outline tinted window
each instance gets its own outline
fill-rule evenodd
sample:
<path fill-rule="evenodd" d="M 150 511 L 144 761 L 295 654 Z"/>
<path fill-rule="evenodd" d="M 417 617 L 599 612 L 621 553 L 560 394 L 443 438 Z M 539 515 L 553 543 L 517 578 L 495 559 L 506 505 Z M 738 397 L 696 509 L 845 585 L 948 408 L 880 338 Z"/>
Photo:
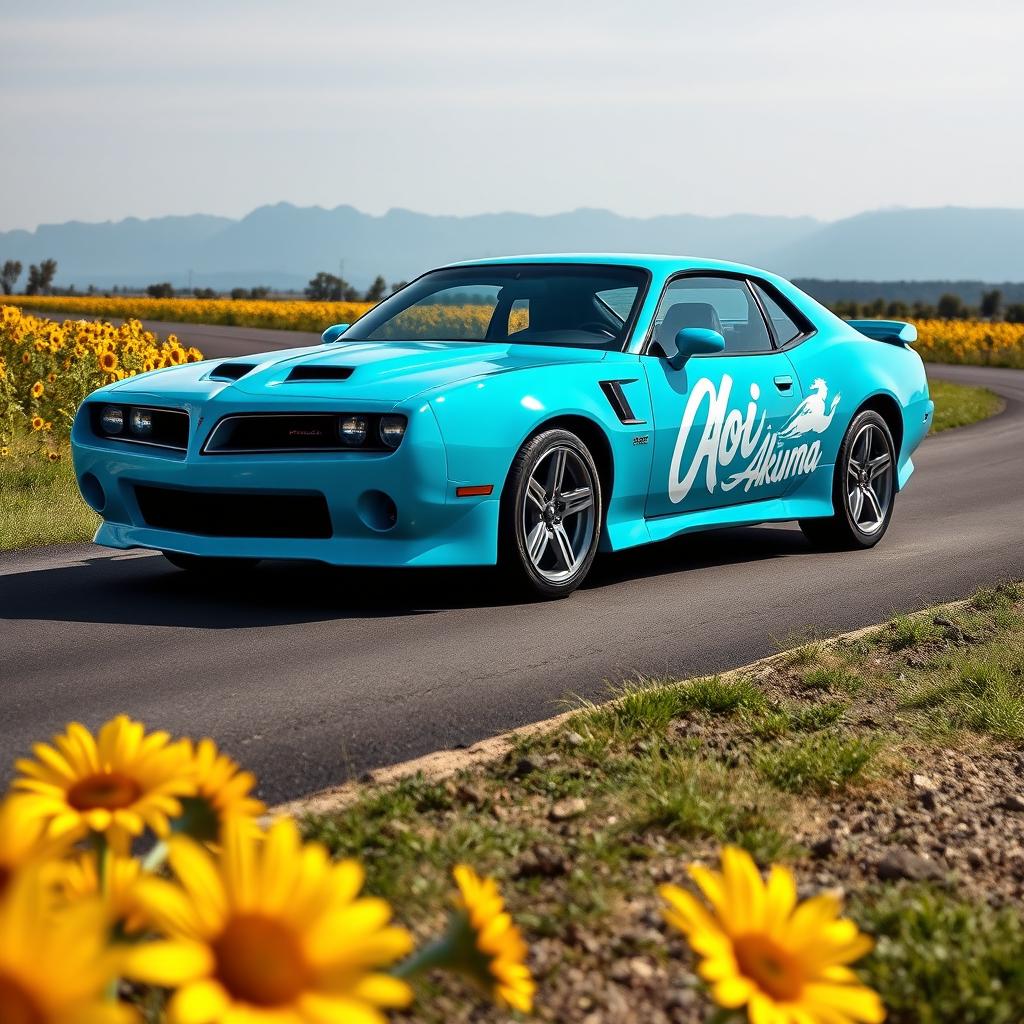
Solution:
<path fill-rule="evenodd" d="M 620 350 L 626 337 L 627 326 L 648 274 L 640 268 L 581 265 L 510 264 L 446 269 L 430 273 L 375 307 L 344 334 L 345 340 L 480 341 L 511 341 L 522 344 L 543 344 Z"/>
<path fill-rule="evenodd" d="M 684 327 L 710 328 L 722 334 L 725 340 L 725 352 L 732 354 L 771 351 L 772 344 L 763 318 L 745 282 L 739 279 L 696 276 L 678 278 L 669 284 L 660 302 L 655 321 L 655 337 L 667 352 L 675 351 L 672 340 L 677 332 Z"/>
<path fill-rule="evenodd" d="M 791 315 L 785 311 L 777 300 L 762 286 L 757 281 L 752 282 L 774 328 L 779 344 L 784 345 L 804 332 Z"/>

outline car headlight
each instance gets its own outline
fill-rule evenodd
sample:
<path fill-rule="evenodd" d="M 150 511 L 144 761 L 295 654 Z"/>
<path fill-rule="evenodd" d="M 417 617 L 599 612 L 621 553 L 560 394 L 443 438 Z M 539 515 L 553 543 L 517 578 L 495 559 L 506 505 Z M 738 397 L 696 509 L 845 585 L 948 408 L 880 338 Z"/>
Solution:
<path fill-rule="evenodd" d="M 367 420 L 365 416 L 355 415 L 342 416 L 339 426 L 341 438 L 345 444 L 352 446 L 359 446 L 365 442 L 367 435 Z"/>
<path fill-rule="evenodd" d="M 124 427 L 124 409 L 112 406 L 107 406 L 102 411 L 100 417 L 100 426 L 104 433 L 111 435 L 120 434 Z"/>
<path fill-rule="evenodd" d="M 398 415 L 386 415 L 381 417 L 379 428 L 380 441 L 389 448 L 394 449 L 398 447 L 403 439 L 407 424 L 406 417 Z"/>
<path fill-rule="evenodd" d="M 151 410 L 139 409 L 133 409 L 130 414 L 130 429 L 132 433 L 141 436 L 146 436 L 152 433 L 153 425 L 153 416 Z"/>

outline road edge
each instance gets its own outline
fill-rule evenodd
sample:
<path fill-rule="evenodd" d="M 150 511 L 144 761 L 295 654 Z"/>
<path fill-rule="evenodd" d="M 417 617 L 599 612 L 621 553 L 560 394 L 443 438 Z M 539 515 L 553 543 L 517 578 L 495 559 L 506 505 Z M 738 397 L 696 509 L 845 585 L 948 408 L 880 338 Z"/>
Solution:
<path fill-rule="evenodd" d="M 429 782 L 443 781 L 465 770 L 498 762 L 510 752 L 518 739 L 548 734 L 555 731 L 580 710 L 578 704 L 553 717 L 525 725 L 478 742 L 468 747 L 439 750 L 402 762 L 380 768 L 361 777 L 275 806 L 268 810 L 267 818 L 282 816 L 327 815 L 350 807 L 364 797 L 368 789 L 375 787 L 387 787 L 413 777 L 421 777 Z M 749 663 L 714 674 L 724 680 L 750 674 L 786 656 L 788 648 Z M 813 641 L 830 646 L 859 639 L 884 627 L 885 621 Z M 956 609 L 969 604 L 969 598 L 935 605 L 936 610 Z M 619 699 L 611 699 L 606 705 L 615 705 Z M 677 683 L 687 681 L 683 679 L 671 681 Z"/>

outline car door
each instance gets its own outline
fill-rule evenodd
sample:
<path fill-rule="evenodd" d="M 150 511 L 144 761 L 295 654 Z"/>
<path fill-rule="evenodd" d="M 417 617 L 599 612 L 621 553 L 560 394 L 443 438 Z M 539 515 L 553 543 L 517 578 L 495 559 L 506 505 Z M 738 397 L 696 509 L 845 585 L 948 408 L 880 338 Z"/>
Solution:
<path fill-rule="evenodd" d="M 650 390 L 654 420 L 654 450 L 646 513 L 648 518 L 780 497 L 788 485 L 790 467 L 780 464 L 777 439 L 802 398 L 796 375 L 787 355 L 776 348 L 757 300 L 745 278 L 730 275 L 686 274 L 669 281 L 659 304 L 643 363 Z M 724 337 L 724 351 L 711 355 L 691 356 L 678 370 L 664 356 L 675 352 L 674 335 L 685 326 L 715 330 Z"/>

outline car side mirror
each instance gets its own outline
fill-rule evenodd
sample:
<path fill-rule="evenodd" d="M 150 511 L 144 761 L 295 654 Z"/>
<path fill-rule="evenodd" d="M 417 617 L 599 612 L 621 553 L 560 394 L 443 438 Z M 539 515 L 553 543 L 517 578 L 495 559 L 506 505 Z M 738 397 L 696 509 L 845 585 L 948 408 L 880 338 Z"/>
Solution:
<path fill-rule="evenodd" d="M 337 324 L 329 327 L 321 333 L 322 344 L 331 344 L 337 341 L 344 333 L 350 325 L 346 324 Z"/>
<path fill-rule="evenodd" d="M 704 328 L 689 327 L 680 329 L 674 338 L 676 353 L 668 353 L 668 362 L 675 369 L 680 369 L 691 356 L 718 353 L 723 351 L 725 347 L 725 341 L 723 335 L 717 331 Z"/>

